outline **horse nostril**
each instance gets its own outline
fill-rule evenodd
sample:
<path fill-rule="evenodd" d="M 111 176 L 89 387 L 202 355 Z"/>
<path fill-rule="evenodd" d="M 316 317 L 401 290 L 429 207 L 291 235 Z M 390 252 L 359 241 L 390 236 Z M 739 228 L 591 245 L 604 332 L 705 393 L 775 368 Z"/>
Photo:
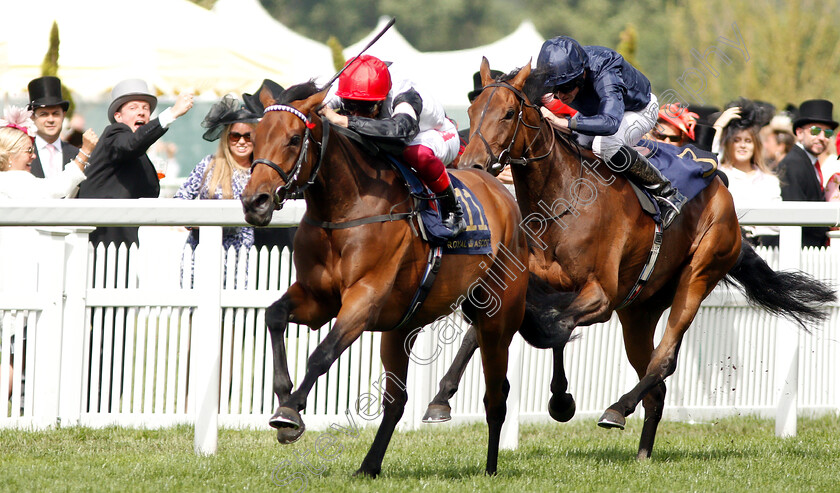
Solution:
<path fill-rule="evenodd" d="M 255 211 L 259 211 L 265 208 L 267 204 L 271 202 L 271 196 L 267 193 L 259 193 L 259 194 L 248 196 L 250 197 L 244 197 L 242 200 L 246 210 Z"/>

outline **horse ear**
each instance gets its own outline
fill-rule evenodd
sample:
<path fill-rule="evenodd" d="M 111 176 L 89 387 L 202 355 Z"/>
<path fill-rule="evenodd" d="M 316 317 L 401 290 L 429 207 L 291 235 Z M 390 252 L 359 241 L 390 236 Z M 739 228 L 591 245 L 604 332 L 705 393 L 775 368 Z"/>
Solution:
<path fill-rule="evenodd" d="M 269 88 L 265 85 L 263 85 L 259 93 L 259 99 L 263 106 L 263 108 L 267 108 L 272 105 L 276 103 L 274 96 Z"/>
<path fill-rule="evenodd" d="M 482 57 L 482 61 L 480 67 L 480 72 L 479 70 L 481 76 L 482 86 L 485 86 L 493 82 L 493 78 L 490 72 L 490 65 L 488 60 L 486 57 Z"/>
<path fill-rule="evenodd" d="M 309 114 L 312 109 L 319 107 L 325 98 L 328 92 L 329 88 L 326 88 L 321 91 L 310 96 L 300 105 L 299 110 L 305 114 Z"/>
<path fill-rule="evenodd" d="M 522 67 L 515 77 L 511 81 L 511 85 L 521 90 L 531 72 L 531 63 L 532 59 L 529 58 L 528 63 Z"/>

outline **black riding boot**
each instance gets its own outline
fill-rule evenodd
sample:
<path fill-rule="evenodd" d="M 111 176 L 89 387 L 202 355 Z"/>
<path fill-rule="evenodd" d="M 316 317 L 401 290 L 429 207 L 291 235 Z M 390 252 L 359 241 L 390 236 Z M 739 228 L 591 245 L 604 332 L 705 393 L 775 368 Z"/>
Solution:
<path fill-rule="evenodd" d="M 684 195 L 672 187 L 671 183 L 647 158 L 643 156 L 631 146 L 623 146 L 621 150 L 613 157 L 610 164 L 624 172 L 626 176 L 650 191 L 659 204 L 663 229 L 667 228 L 680 213 L 682 206 L 686 199 Z"/>
<path fill-rule="evenodd" d="M 451 183 L 444 191 L 438 194 L 438 199 L 441 209 L 441 216 L 444 226 L 453 233 L 453 237 L 457 236 L 466 229 L 466 224 L 463 217 L 463 211 L 456 197 Z"/>

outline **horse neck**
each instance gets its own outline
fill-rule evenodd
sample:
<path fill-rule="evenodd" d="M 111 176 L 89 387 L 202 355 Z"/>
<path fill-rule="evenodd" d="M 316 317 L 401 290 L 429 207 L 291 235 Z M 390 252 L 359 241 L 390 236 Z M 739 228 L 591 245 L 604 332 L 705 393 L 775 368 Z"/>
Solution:
<path fill-rule="evenodd" d="M 314 216 L 323 221 L 337 221 L 371 215 L 373 208 L 379 208 L 375 203 L 382 200 L 378 196 L 371 200 L 371 177 L 387 178 L 388 173 L 393 174 L 389 167 L 378 157 L 367 155 L 348 139 L 334 130 L 330 135 L 327 148 L 322 150 L 325 154 L 322 159 L 321 167 L 314 183 L 304 194 L 308 211 L 312 212 Z M 312 164 L 313 168 L 319 156 L 315 155 Z M 384 198 L 388 199 L 387 194 L 379 194 Z"/>
<path fill-rule="evenodd" d="M 531 161 L 524 165 L 512 164 L 512 172 L 518 201 L 523 212 L 545 212 L 540 205 L 541 201 L 547 203 L 546 208 L 560 197 L 571 201 L 573 183 L 578 179 L 584 177 L 583 166 L 578 158 L 560 136 L 552 136 L 549 124 L 541 122 L 539 130 L 532 130 L 525 135 L 526 144 L 534 139 L 534 132 L 541 132 L 529 152 L 529 157 L 548 155 L 541 159 Z"/>

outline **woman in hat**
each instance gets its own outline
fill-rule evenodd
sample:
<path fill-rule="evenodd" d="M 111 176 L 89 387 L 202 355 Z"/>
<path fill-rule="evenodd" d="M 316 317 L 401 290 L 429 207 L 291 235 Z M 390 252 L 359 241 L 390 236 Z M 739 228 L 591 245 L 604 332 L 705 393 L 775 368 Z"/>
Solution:
<path fill-rule="evenodd" d="M 766 165 L 759 133 L 760 109 L 751 101 L 742 98 L 729 104 L 730 108 L 737 108 L 738 117 L 730 119 L 723 128 L 720 161 L 720 169 L 725 172 L 729 180 L 728 188 L 736 205 L 775 202 L 782 202 L 780 181 Z M 747 238 L 753 245 L 778 246 L 779 238 L 779 226 L 744 226 Z"/>
<path fill-rule="evenodd" d="M 253 156 L 253 145 L 252 138 L 259 116 L 244 108 L 240 102 L 231 96 L 225 96 L 222 100 L 212 106 L 201 125 L 207 130 L 202 137 L 209 142 L 220 140 L 215 153 L 207 156 L 198 163 L 176 194 L 175 198 L 194 200 L 210 199 L 239 200 L 250 176 L 250 167 Z M 250 248 L 254 243 L 254 230 L 250 227 L 225 227 L 223 231 L 223 246 L 226 251 L 233 246 L 238 252 L 241 247 Z M 198 229 L 192 228 L 187 242 L 194 251 L 199 241 Z"/>
<path fill-rule="evenodd" d="M 73 193 L 78 185 L 85 179 L 84 171 L 88 162 L 80 152 L 71 162 L 76 166 L 68 166 L 59 174 L 46 178 L 39 178 L 31 173 L 31 164 L 35 158 L 34 141 L 37 129 L 31 119 L 31 111 L 11 106 L 4 110 L 4 119 L 0 119 L 0 198 L 64 198 Z M 96 135 L 91 129 L 84 133 L 84 143 L 82 149 L 88 156 L 93 150 L 97 141 Z"/>
<path fill-rule="evenodd" d="M 686 108 L 676 103 L 663 105 L 659 110 L 657 124 L 647 137 L 658 142 L 667 143 L 678 146 L 683 146 L 695 140 L 694 130 L 697 123 L 698 115 L 690 111 Z"/>

